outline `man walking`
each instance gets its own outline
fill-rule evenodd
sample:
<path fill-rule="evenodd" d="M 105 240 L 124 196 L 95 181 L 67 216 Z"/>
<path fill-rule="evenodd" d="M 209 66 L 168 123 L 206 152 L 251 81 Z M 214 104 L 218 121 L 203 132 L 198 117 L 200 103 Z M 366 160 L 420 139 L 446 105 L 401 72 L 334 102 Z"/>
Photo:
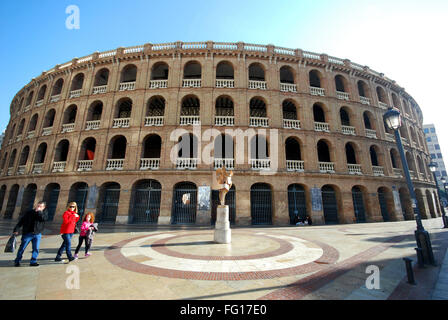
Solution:
<path fill-rule="evenodd" d="M 32 242 L 32 257 L 30 261 L 30 266 L 40 266 L 37 262 L 37 258 L 39 253 L 39 249 L 41 238 L 41 234 L 44 228 L 47 217 L 46 203 L 40 200 L 34 207 L 34 208 L 26 212 L 19 220 L 13 231 L 14 235 L 18 235 L 18 231 L 22 226 L 22 234 L 21 243 L 17 253 L 17 256 L 15 260 L 15 266 L 19 267 L 24 252 L 29 243 Z"/>

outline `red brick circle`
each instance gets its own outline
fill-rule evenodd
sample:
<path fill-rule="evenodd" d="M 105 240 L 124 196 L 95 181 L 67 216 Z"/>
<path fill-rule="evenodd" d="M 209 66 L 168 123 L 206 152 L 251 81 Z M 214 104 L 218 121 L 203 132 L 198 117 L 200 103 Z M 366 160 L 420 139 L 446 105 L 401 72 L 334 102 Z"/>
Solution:
<path fill-rule="evenodd" d="M 243 260 L 258 259 L 280 255 L 288 252 L 293 249 L 293 245 L 285 240 L 271 237 L 263 235 L 256 235 L 258 236 L 267 238 L 276 242 L 280 245 L 280 248 L 266 253 L 249 255 L 241 256 L 208 256 L 189 254 L 182 253 L 169 249 L 166 245 L 168 241 L 178 238 L 187 236 L 204 235 L 200 233 L 190 234 L 179 235 L 164 239 L 159 240 L 153 243 L 151 246 L 152 249 L 162 254 L 179 258 L 199 260 L 219 260 L 223 261 L 228 260 Z M 252 234 L 237 233 L 240 235 L 250 235 Z"/>
<path fill-rule="evenodd" d="M 200 272 L 169 269 L 146 265 L 130 260 L 121 253 L 121 249 L 127 244 L 136 240 L 148 237 L 148 235 L 144 235 L 139 237 L 123 240 L 107 248 L 104 253 L 107 260 L 111 263 L 123 269 L 134 272 L 157 276 L 161 276 L 171 278 L 197 280 L 225 280 L 229 281 L 238 280 L 248 280 L 265 279 L 290 276 L 304 274 L 318 271 L 326 267 L 326 265 L 333 264 L 339 259 L 339 252 L 334 248 L 322 242 L 308 239 L 294 235 L 287 236 L 295 237 L 313 243 L 322 248 L 323 252 L 322 256 L 318 259 L 312 262 L 302 265 L 288 268 L 262 271 L 238 272 Z M 151 236 L 153 236 L 167 233 L 158 233 Z M 211 256 L 207 259 L 212 260 Z"/>

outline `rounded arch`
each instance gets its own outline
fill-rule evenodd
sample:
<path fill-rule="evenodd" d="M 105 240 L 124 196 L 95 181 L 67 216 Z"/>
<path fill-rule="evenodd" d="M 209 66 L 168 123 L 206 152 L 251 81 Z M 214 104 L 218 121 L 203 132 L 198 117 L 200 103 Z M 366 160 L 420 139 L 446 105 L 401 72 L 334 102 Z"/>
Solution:
<path fill-rule="evenodd" d="M 102 113 L 104 105 L 102 101 L 100 100 L 96 100 L 90 104 L 89 109 L 88 107 L 87 121 L 96 121 L 101 120 Z"/>
<path fill-rule="evenodd" d="M 129 118 L 131 117 L 132 108 L 133 106 L 133 102 L 131 98 L 127 97 L 123 97 L 117 101 L 116 105 L 114 118 L 116 119 Z"/>
<path fill-rule="evenodd" d="M 168 78 L 169 72 L 169 68 L 168 64 L 162 61 L 154 64 L 151 69 L 151 80 L 167 80 Z"/>
<path fill-rule="evenodd" d="M 157 95 L 149 98 L 147 102 L 146 116 L 149 117 L 163 117 L 166 103 L 164 96 Z"/>
<path fill-rule="evenodd" d="M 136 65 L 132 64 L 126 64 L 128 65 L 124 66 L 121 72 L 120 84 L 121 83 L 135 82 L 137 77 L 137 73 L 138 69 Z"/>
<path fill-rule="evenodd" d="M 265 99 L 261 97 L 257 96 L 251 98 L 249 103 L 250 111 L 250 117 L 259 117 L 266 118 L 267 116 L 267 105 Z"/>
<path fill-rule="evenodd" d="M 288 207 L 290 222 L 291 225 L 295 225 L 299 222 L 303 222 L 307 219 L 309 211 L 307 207 L 308 197 L 306 185 L 294 183 L 289 185 L 287 189 L 288 195 Z"/>
<path fill-rule="evenodd" d="M 363 120 L 365 128 L 365 129 L 372 130 L 376 130 L 375 121 L 375 119 L 373 115 L 370 111 L 364 111 L 363 114 Z"/>
<path fill-rule="evenodd" d="M 61 94 L 64 82 L 65 81 L 61 78 L 59 78 L 55 83 L 53 86 L 52 95 L 53 96 Z"/>
<path fill-rule="evenodd" d="M 187 95 L 182 98 L 181 107 L 181 116 L 199 116 L 200 114 L 200 102 L 199 98 L 195 95 Z"/>
<path fill-rule="evenodd" d="M 340 198 L 340 193 L 339 188 L 333 185 L 324 185 L 321 189 L 324 218 L 325 224 L 339 224 Z"/>
<path fill-rule="evenodd" d="M 84 81 L 84 73 L 81 72 L 81 73 L 76 74 L 73 79 L 72 82 L 70 91 L 73 91 L 82 89 Z"/>
<path fill-rule="evenodd" d="M 112 137 L 109 143 L 109 146 L 108 159 L 125 159 L 126 153 L 127 144 L 127 140 L 125 136 L 121 135 L 117 135 L 113 137 Z"/>
<path fill-rule="evenodd" d="M 345 149 L 346 157 L 347 164 L 358 164 L 358 162 L 356 154 L 358 153 L 358 149 L 355 143 L 351 142 L 347 142 L 345 145 Z"/>
<path fill-rule="evenodd" d="M 388 222 L 392 220 L 393 216 L 394 208 L 394 202 L 392 192 L 389 188 L 382 186 L 377 189 L 378 200 L 380 207 L 382 217 L 384 222 Z"/>
<path fill-rule="evenodd" d="M 37 113 L 33 115 L 30 121 L 28 128 L 28 132 L 35 131 L 37 126 L 38 118 L 38 113 Z"/>
<path fill-rule="evenodd" d="M 299 120 L 298 117 L 297 107 L 295 102 L 291 99 L 284 99 L 282 103 L 282 107 L 283 119 L 294 120 Z"/>
<path fill-rule="evenodd" d="M 37 191 L 37 185 L 33 183 L 32 183 L 27 185 L 27 186 L 24 190 L 19 218 L 23 216 L 27 211 L 32 210 L 34 205 Z"/>
<path fill-rule="evenodd" d="M 265 81 L 265 69 L 263 65 L 263 64 L 256 62 L 249 64 L 248 70 L 249 80 L 254 81 Z"/>
<path fill-rule="evenodd" d="M 323 82 L 323 78 L 322 74 L 319 70 L 315 69 L 311 69 L 308 74 L 309 78 L 309 83 L 310 87 L 313 87 L 322 88 Z"/>
<path fill-rule="evenodd" d="M 193 60 L 186 62 L 183 69 L 183 79 L 201 79 L 202 75 L 202 67 L 199 61 Z"/>
<path fill-rule="evenodd" d="M 97 208 L 97 221 L 104 223 L 110 223 L 114 224 L 116 220 L 118 209 L 120 195 L 120 191 L 121 187 L 119 183 L 115 182 L 105 182 L 100 186 L 99 190 Z"/>
<path fill-rule="evenodd" d="M 37 101 L 42 101 L 45 97 L 46 92 L 47 88 L 47 85 L 45 84 L 42 86 L 41 86 L 38 92 Z"/>
<path fill-rule="evenodd" d="M 361 97 L 370 98 L 371 96 L 369 86 L 362 80 L 358 80 L 357 84 L 358 88 L 358 92 Z"/>
<path fill-rule="evenodd" d="M 147 159 L 159 159 L 161 154 L 162 139 L 161 138 L 158 134 L 149 134 L 144 137 L 142 145 L 143 145 L 141 157 Z"/>
<path fill-rule="evenodd" d="M 352 117 L 352 112 L 350 108 L 345 106 L 342 106 L 339 110 L 341 125 L 346 126 L 351 126 L 351 122 L 350 120 Z"/>
<path fill-rule="evenodd" d="M 20 157 L 19 162 L 19 166 L 23 166 L 27 164 L 28 159 L 30 150 L 30 148 L 27 144 L 27 146 L 23 147 Z"/>
<path fill-rule="evenodd" d="M 285 65 L 281 67 L 279 71 L 280 75 L 280 81 L 281 83 L 294 84 L 295 82 L 295 74 L 294 69 L 287 65 Z"/>
<path fill-rule="evenodd" d="M 313 104 L 313 116 L 314 122 L 318 122 L 325 123 L 327 119 L 326 118 L 326 108 L 324 104 L 319 102 L 317 102 Z"/>
<path fill-rule="evenodd" d="M 390 151 L 390 155 L 392 166 L 392 168 L 401 169 L 401 165 L 400 156 L 398 152 L 395 148 L 391 148 Z"/>
<path fill-rule="evenodd" d="M 55 109 L 50 109 L 46 114 L 44 119 L 43 128 L 46 128 L 53 127 L 55 116 L 56 112 Z"/>
<path fill-rule="evenodd" d="M 214 159 L 234 159 L 234 141 L 232 137 L 232 136 L 223 133 L 215 137 L 214 142 Z"/>
<path fill-rule="evenodd" d="M 219 62 L 216 67 L 216 79 L 234 79 L 234 67 L 232 63 L 226 60 Z"/>
<path fill-rule="evenodd" d="M 76 202 L 80 219 L 78 219 L 82 221 L 83 216 L 85 212 L 85 207 L 86 205 L 89 192 L 89 187 L 87 183 L 85 182 L 76 182 L 70 187 L 69 192 L 68 203 L 72 202 Z"/>
<path fill-rule="evenodd" d="M 329 141 L 325 139 L 322 139 L 318 141 L 317 145 L 317 149 L 318 161 L 321 162 L 332 162 L 331 145 Z"/>
<path fill-rule="evenodd" d="M 335 83 L 336 91 L 341 92 L 349 92 L 349 87 L 347 79 L 343 76 L 339 74 L 337 75 L 336 75 L 334 79 Z"/>
<path fill-rule="evenodd" d="M 44 142 L 42 142 L 39 146 L 35 155 L 34 162 L 36 164 L 44 163 L 47 150 L 47 144 Z"/>
<path fill-rule="evenodd" d="M 285 141 L 285 150 L 286 160 L 293 160 L 298 161 L 302 160 L 301 147 L 301 142 L 299 138 L 290 136 L 292 137 L 288 137 Z"/>
<path fill-rule="evenodd" d="M 355 219 L 357 223 L 361 223 L 366 222 L 367 211 L 366 198 L 368 197 L 368 193 L 365 187 L 357 185 L 354 185 L 351 190 L 354 210 L 355 218 Z"/>
<path fill-rule="evenodd" d="M 216 116 L 234 116 L 234 103 L 233 98 L 227 95 L 221 95 L 219 96 L 218 96 L 215 102 L 215 110 Z"/>
<path fill-rule="evenodd" d="M 96 74 L 95 73 L 94 87 L 103 86 L 107 85 L 108 84 L 109 74 L 110 72 L 108 68 L 100 68 L 102 69 L 98 70 Z"/>
<path fill-rule="evenodd" d="M 158 223 L 158 219 L 160 212 L 160 207 L 162 187 L 159 181 L 152 179 L 143 179 L 135 182 L 132 187 L 132 191 L 130 207 L 129 223 L 134 224 L 154 224 Z"/>
<path fill-rule="evenodd" d="M 250 155 L 250 159 L 269 159 L 269 143 L 265 135 L 257 134 L 251 137 L 249 147 L 250 149 L 249 153 Z"/>
<path fill-rule="evenodd" d="M 61 188 L 59 184 L 57 183 L 51 183 L 46 186 L 44 193 L 43 200 L 44 201 L 45 201 L 47 205 L 48 221 L 53 221 L 55 215 L 60 193 Z"/>
<path fill-rule="evenodd" d="M 427 189 L 425 192 L 426 200 L 427 198 L 428 207 L 431 218 L 435 218 L 437 217 L 435 207 L 435 200 L 433 197 L 432 193 Z"/>
<path fill-rule="evenodd" d="M 57 162 L 63 162 L 67 161 L 67 160 L 69 149 L 70 144 L 68 140 L 66 139 L 62 139 L 64 140 L 60 140 L 57 145 L 55 151 L 54 161 Z"/>
<path fill-rule="evenodd" d="M 376 89 L 377 96 L 379 101 L 383 103 L 388 104 L 388 101 L 386 92 L 381 86 L 377 86 Z"/>
<path fill-rule="evenodd" d="M 171 220 L 171 224 L 194 224 L 196 221 L 197 195 L 197 188 L 196 184 L 188 181 L 184 181 L 176 184 L 173 189 L 173 200 Z"/>
<path fill-rule="evenodd" d="M 192 133 L 184 133 L 178 140 L 178 158 L 198 158 L 198 138 Z"/>
<path fill-rule="evenodd" d="M 10 189 L 7 203 L 4 215 L 5 220 L 6 219 L 12 219 L 13 214 L 16 206 L 17 198 L 19 191 L 19 186 L 18 184 L 14 184 Z"/>
<path fill-rule="evenodd" d="M 72 104 L 65 110 L 63 118 L 63 124 L 68 124 L 75 123 L 77 114 L 77 106 L 74 104 Z"/>
<path fill-rule="evenodd" d="M 251 204 L 251 225 L 271 225 L 273 220 L 273 208 L 272 204 L 273 200 L 272 193 L 272 188 L 269 184 L 265 183 L 256 183 L 251 186 L 250 202 Z"/>

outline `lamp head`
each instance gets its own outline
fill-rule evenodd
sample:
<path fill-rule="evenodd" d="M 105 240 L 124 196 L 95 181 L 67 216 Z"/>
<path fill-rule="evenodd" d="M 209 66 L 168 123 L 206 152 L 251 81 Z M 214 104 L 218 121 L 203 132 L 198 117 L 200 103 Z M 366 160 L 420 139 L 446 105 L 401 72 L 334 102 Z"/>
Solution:
<path fill-rule="evenodd" d="M 433 162 L 430 162 L 428 165 L 429 168 L 431 172 L 435 172 L 437 168 L 437 163 Z"/>
<path fill-rule="evenodd" d="M 389 110 L 383 115 L 383 119 L 389 129 L 394 130 L 394 131 L 399 129 L 400 128 L 402 124 L 401 115 L 400 111 L 396 108 L 391 108 L 387 109 Z"/>

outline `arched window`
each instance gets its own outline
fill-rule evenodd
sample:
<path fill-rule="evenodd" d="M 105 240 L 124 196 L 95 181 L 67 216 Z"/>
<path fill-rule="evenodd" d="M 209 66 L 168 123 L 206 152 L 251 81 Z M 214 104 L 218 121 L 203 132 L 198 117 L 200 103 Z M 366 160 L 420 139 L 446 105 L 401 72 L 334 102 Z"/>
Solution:
<path fill-rule="evenodd" d="M 47 144 L 45 143 L 41 143 L 39 146 L 35 155 L 34 163 L 37 164 L 44 163 L 47 150 Z"/>
<path fill-rule="evenodd" d="M 232 64 L 226 61 L 222 61 L 217 65 L 216 70 L 216 79 L 225 79 L 229 80 L 234 79 L 234 70 Z"/>
<path fill-rule="evenodd" d="M 321 88 L 321 77 L 322 79 L 320 72 L 316 70 L 311 70 L 309 73 L 309 81 L 310 87 L 314 87 Z"/>
<path fill-rule="evenodd" d="M 22 150 L 19 161 L 19 166 L 23 166 L 26 165 L 29 155 L 30 148 L 28 147 L 30 146 L 25 146 Z"/>
<path fill-rule="evenodd" d="M 268 123 L 266 105 L 263 99 L 261 98 L 255 97 L 251 99 L 249 104 L 250 108 L 250 126 L 256 127 L 260 126 L 263 127 L 267 127 Z"/>
<path fill-rule="evenodd" d="M 316 102 L 313 106 L 313 112 L 314 122 L 318 122 L 325 123 L 326 121 L 325 116 L 325 112 L 321 104 L 317 103 Z"/>
<path fill-rule="evenodd" d="M 132 106 L 133 103 L 131 99 L 127 98 L 123 98 L 118 101 L 115 113 L 115 119 L 122 119 L 131 118 Z"/>
<path fill-rule="evenodd" d="M 68 124 L 75 123 L 76 119 L 77 111 L 77 106 L 75 105 L 70 105 L 66 110 L 64 113 L 63 125 L 64 124 Z"/>
<path fill-rule="evenodd" d="M 105 86 L 108 84 L 109 72 L 110 71 L 106 68 L 102 68 L 96 73 L 94 83 L 94 87 Z"/>
<path fill-rule="evenodd" d="M 345 145 L 345 149 L 347 164 L 357 164 L 356 154 L 355 149 L 352 143 L 351 144 L 350 142 Z"/>
<path fill-rule="evenodd" d="M 192 95 L 188 95 L 182 99 L 181 111 L 180 116 L 180 124 L 183 125 L 190 125 L 199 124 L 200 122 L 200 102 L 198 98 L 196 96 Z"/>
<path fill-rule="evenodd" d="M 160 211 L 160 206 L 162 186 L 157 180 L 149 179 L 145 180 L 140 180 L 135 183 L 132 188 L 132 200 L 130 204 L 130 212 L 129 223 L 136 224 L 142 223 L 147 224 L 157 223 Z"/>
<path fill-rule="evenodd" d="M 335 77 L 335 81 L 336 91 L 341 92 L 347 92 L 347 87 L 346 80 L 343 76 L 339 75 L 336 75 Z"/>
<path fill-rule="evenodd" d="M 375 130 L 374 124 L 373 121 L 373 117 L 370 112 L 366 111 L 363 114 L 363 119 L 365 127 L 365 129 L 374 130 Z"/>
<path fill-rule="evenodd" d="M 51 109 L 46 113 L 44 121 L 43 128 L 48 128 L 53 127 L 55 116 L 55 109 Z"/>
<path fill-rule="evenodd" d="M 357 82 L 358 92 L 360 96 L 360 97 L 369 98 L 370 98 L 370 95 L 368 86 L 364 81 L 360 80 Z"/>
<path fill-rule="evenodd" d="M 286 139 L 285 144 L 285 148 L 286 160 L 289 161 L 298 161 L 302 160 L 300 144 L 296 138 L 290 137 Z"/>
<path fill-rule="evenodd" d="M 70 92 L 71 91 L 81 90 L 83 86 L 84 79 L 84 75 L 83 73 L 79 73 L 73 78 Z"/>
<path fill-rule="evenodd" d="M 109 151 L 109 155 L 108 159 L 125 159 L 126 152 L 127 142 L 126 138 L 123 136 L 117 136 L 113 138 L 112 137 L 110 144 Z"/>
<path fill-rule="evenodd" d="M 184 69 L 183 79 L 201 79 L 201 64 L 196 61 L 190 61 L 185 64 Z"/>
<path fill-rule="evenodd" d="M 47 85 L 43 85 L 39 90 L 37 98 L 37 102 L 38 102 L 42 101 L 45 97 L 45 94 L 47 89 Z"/>
<path fill-rule="evenodd" d="M 292 68 L 288 66 L 284 66 L 280 68 L 280 82 L 282 83 L 293 84 L 295 83 L 294 78 L 294 74 Z"/>
<path fill-rule="evenodd" d="M 261 135 L 258 134 L 253 137 L 252 138 L 250 142 L 250 151 L 251 159 L 255 160 L 264 159 L 268 159 L 269 157 L 269 150 L 268 143 L 265 137 Z"/>
<path fill-rule="evenodd" d="M 53 87 L 52 94 L 52 96 L 55 96 L 61 94 L 64 82 L 65 81 L 61 78 L 57 80 Z"/>
<path fill-rule="evenodd" d="M 321 162 L 331 162 L 330 150 L 328 145 L 326 141 L 322 140 L 320 140 L 317 144 L 318 161 Z"/>
<path fill-rule="evenodd" d="M 252 81 L 265 81 L 265 71 L 262 65 L 258 63 L 252 63 L 249 67 L 249 80 Z"/>
<path fill-rule="evenodd" d="M 169 68 L 167 64 L 163 62 L 159 62 L 155 64 L 154 64 L 151 70 L 151 80 L 168 80 Z"/>
<path fill-rule="evenodd" d="M 297 110 L 296 106 L 294 102 L 290 100 L 284 100 L 282 104 L 282 107 L 283 119 L 294 120 L 298 120 Z"/>
<path fill-rule="evenodd" d="M 233 117 L 234 115 L 234 104 L 232 99 L 228 96 L 219 96 L 216 100 L 215 106 L 215 110 L 216 116 L 221 117 Z M 233 121 L 232 123 L 229 124 L 233 124 Z"/>
<path fill-rule="evenodd" d="M 163 97 L 159 96 L 153 96 L 148 100 L 147 105 L 146 116 L 149 117 L 163 117 L 164 115 L 165 104 L 165 100 Z"/>
<path fill-rule="evenodd" d="M 371 161 L 371 165 L 374 166 L 378 166 L 380 165 L 378 159 L 377 151 L 377 147 L 375 146 L 371 146 L 369 149 L 370 157 Z"/>
<path fill-rule="evenodd" d="M 142 158 L 149 159 L 158 159 L 160 158 L 161 150 L 161 144 L 162 142 L 160 136 L 156 134 L 150 134 L 144 138 L 143 143 L 142 154 Z"/>
<path fill-rule="evenodd" d="M 137 68 L 135 65 L 131 64 L 129 64 L 124 67 L 121 73 L 121 76 L 120 83 L 125 83 L 134 82 L 136 81 L 137 73 Z"/>
<path fill-rule="evenodd" d="M 65 139 L 59 142 L 55 150 L 55 154 L 54 159 L 55 162 L 66 162 L 67 160 L 69 148 L 69 141 Z"/>
<path fill-rule="evenodd" d="M 344 107 L 340 109 L 340 115 L 341 125 L 344 126 L 350 126 L 350 118 L 348 110 Z"/>
<path fill-rule="evenodd" d="M 197 187 L 194 183 L 188 182 L 182 182 L 175 185 L 173 191 L 173 199 L 171 219 L 171 224 L 194 224 L 196 221 L 197 195 Z"/>
<path fill-rule="evenodd" d="M 81 145 L 80 155 L 79 156 L 79 160 L 94 160 L 95 154 L 96 145 L 96 141 L 93 137 L 89 137 L 84 140 Z"/>
<path fill-rule="evenodd" d="M 388 104 L 386 92 L 385 91 L 382 87 L 378 86 L 376 89 L 377 94 L 379 101 L 383 103 Z"/>
<path fill-rule="evenodd" d="M 31 104 L 34 92 L 35 91 L 31 91 L 28 95 L 26 102 L 26 106 L 30 106 Z"/>
<path fill-rule="evenodd" d="M 194 159 L 198 158 L 198 140 L 195 135 L 191 134 L 193 133 L 189 133 L 181 136 L 178 141 L 179 142 L 178 147 L 178 158 L 181 158 Z"/>
<path fill-rule="evenodd" d="M 250 203 L 251 201 L 251 221 L 252 225 L 268 225 L 272 224 L 273 209 L 272 208 L 272 191 L 270 185 L 263 183 L 257 183 L 251 186 Z"/>
<path fill-rule="evenodd" d="M 36 114 L 38 113 L 34 114 L 30 121 L 28 129 L 28 132 L 31 132 L 36 130 L 37 123 L 38 119 L 38 114 Z"/>
<path fill-rule="evenodd" d="M 90 106 L 88 110 L 87 121 L 96 121 L 101 120 L 102 113 L 103 109 L 103 105 L 102 101 L 94 101 Z"/>

